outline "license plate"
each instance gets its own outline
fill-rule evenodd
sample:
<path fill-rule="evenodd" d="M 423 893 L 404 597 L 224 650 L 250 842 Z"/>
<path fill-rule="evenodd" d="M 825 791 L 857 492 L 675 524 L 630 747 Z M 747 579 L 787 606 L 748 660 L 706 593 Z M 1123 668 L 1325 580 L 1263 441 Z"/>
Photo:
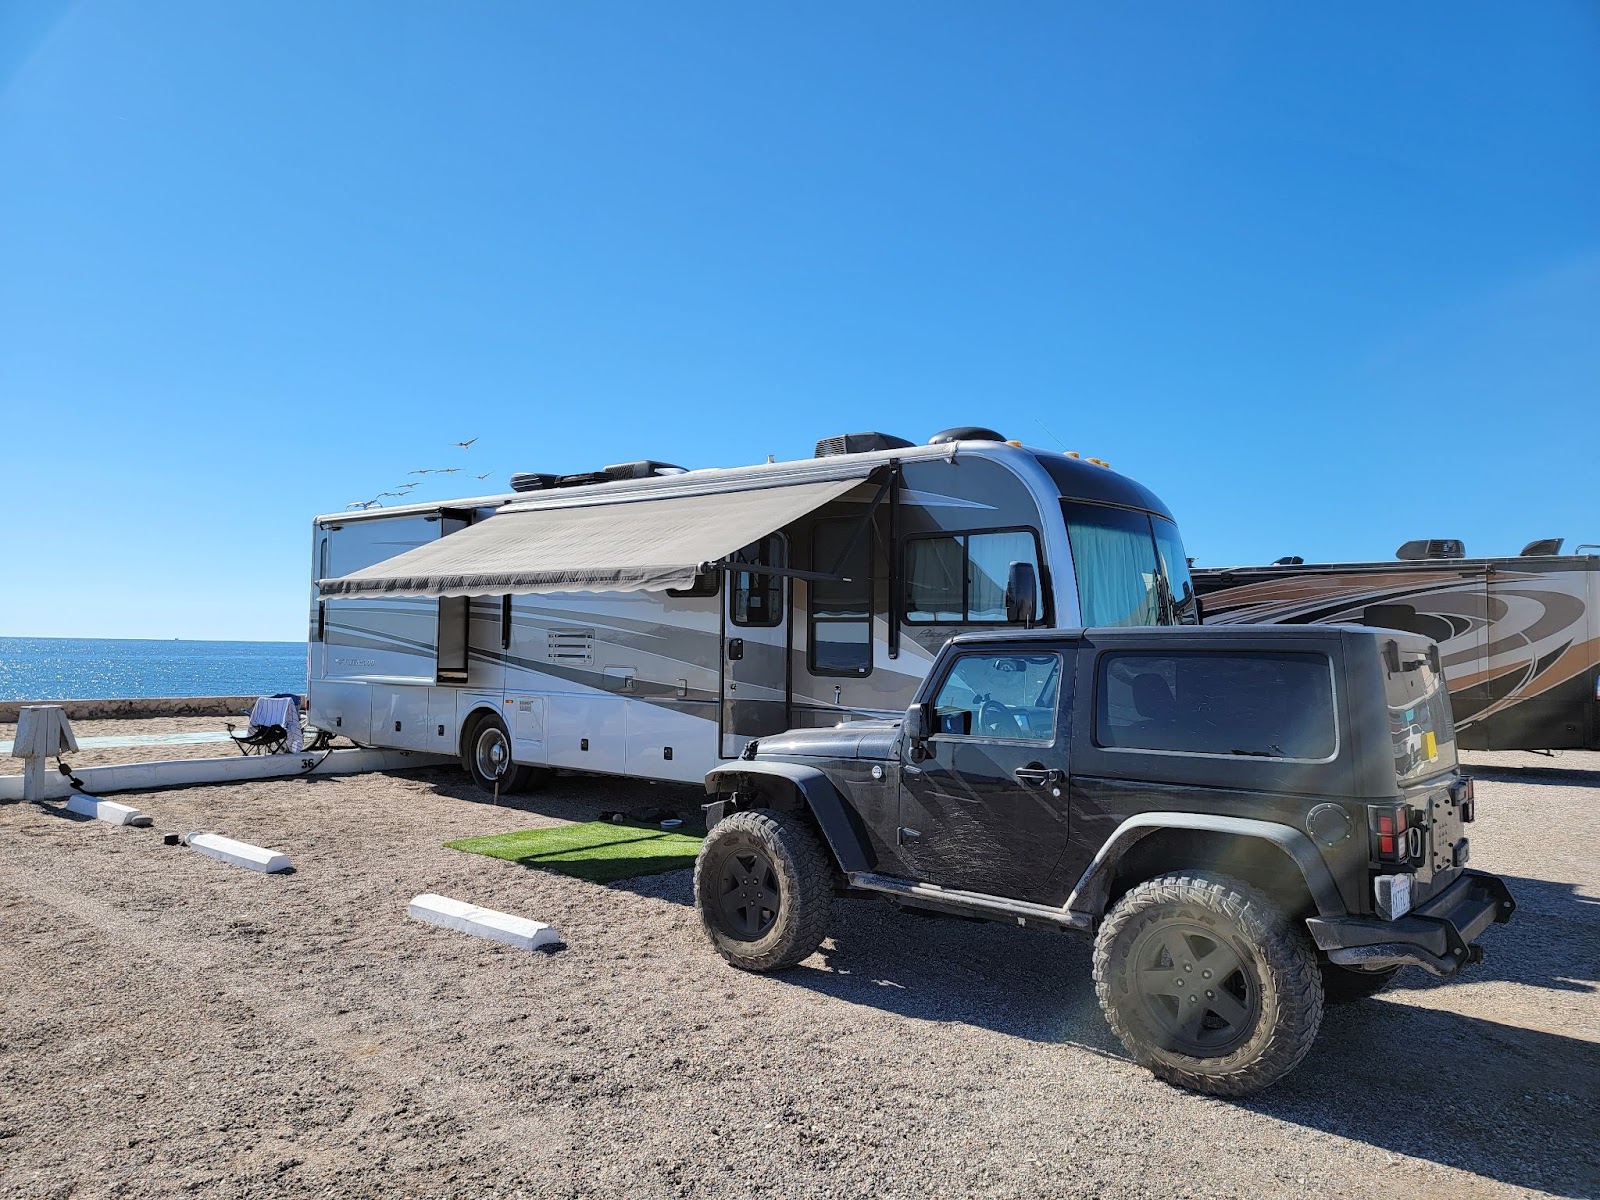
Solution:
<path fill-rule="evenodd" d="M 1410 911 L 1413 903 L 1413 876 L 1409 874 L 1396 874 L 1387 876 L 1379 876 L 1375 882 L 1375 899 L 1379 914 L 1389 920 L 1398 919 Z"/>

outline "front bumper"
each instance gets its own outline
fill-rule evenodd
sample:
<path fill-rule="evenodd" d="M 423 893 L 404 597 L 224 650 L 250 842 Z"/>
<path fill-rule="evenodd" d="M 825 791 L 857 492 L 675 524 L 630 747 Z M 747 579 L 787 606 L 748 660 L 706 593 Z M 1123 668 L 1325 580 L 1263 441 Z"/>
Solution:
<path fill-rule="evenodd" d="M 1401 918 L 1391 921 L 1369 917 L 1309 918 L 1306 923 L 1314 942 L 1335 965 L 1374 970 L 1413 964 L 1440 976 L 1449 976 L 1482 958 L 1482 950 L 1472 943 L 1490 925 L 1509 921 L 1517 905 L 1502 879 L 1487 873 L 1467 870 L 1445 890 Z"/>

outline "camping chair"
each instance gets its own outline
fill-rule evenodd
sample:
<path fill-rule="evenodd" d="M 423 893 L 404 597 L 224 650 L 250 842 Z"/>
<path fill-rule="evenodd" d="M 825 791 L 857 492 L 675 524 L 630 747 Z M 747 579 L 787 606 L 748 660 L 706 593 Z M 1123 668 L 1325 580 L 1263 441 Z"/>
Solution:
<path fill-rule="evenodd" d="M 236 727 L 231 721 L 227 723 L 229 734 L 243 755 L 259 754 L 300 753 L 305 747 L 303 720 L 300 711 L 300 697 L 292 694 L 278 694 L 273 696 L 258 698 L 252 707 L 245 733 L 235 733 Z"/>

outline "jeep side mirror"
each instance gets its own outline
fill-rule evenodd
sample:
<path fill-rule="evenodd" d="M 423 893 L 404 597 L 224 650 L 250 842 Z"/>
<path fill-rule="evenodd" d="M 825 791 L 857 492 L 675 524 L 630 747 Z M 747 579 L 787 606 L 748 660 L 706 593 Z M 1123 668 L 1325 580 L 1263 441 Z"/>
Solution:
<path fill-rule="evenodd" d="M 1032 562 L 1014 561 L 1009 564 L 1005 596 L 1005 609 L 1008 622 L 1031 626 L 1036 619 L 1039 607 L 1039 590 L 1036 570 Z"/>
<path fill-rule="evenodd" d="M 909 744 L 916 744 L 925 741 L 931 734 L 930 706 L 926 704 L 914 704 L 908 708 L 903 723 L 903 728 Z"/>

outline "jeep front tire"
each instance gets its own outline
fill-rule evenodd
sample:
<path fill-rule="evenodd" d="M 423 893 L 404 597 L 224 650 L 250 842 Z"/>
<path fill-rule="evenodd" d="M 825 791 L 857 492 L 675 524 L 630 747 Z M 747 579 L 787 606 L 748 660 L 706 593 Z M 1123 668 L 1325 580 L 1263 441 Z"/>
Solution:
<path fill-rule="evenodd" d="M 1261 891 L 1228 876 L 1203 870 L 1163 875 L 1134 887 L 1112 909 L 1097 935 L 1093 958 L 1096 993 L 1110 1026 L 1135 1060 L 1162 1079 L 1194 1091 L 1223 1096 L 1244 1096 L 1271 1085 L 1295 1067 L 1310 1049 L 1320 1025 L 1324 1002 L 1321 972 L 1309 939 Z"/>
<path fill-rule="evenodd" d="M 713 946 L 732 965 L 750 971 L 773 971 L 793 966 L 814 953 L 826 934 L 831 909 L 832 887 L 831 863 L 814 831 L 796 814 L 763 809 L 738 812 L 715 824 L 704 840 L 695 864 L 694 885 L 697 909 Z"/>

